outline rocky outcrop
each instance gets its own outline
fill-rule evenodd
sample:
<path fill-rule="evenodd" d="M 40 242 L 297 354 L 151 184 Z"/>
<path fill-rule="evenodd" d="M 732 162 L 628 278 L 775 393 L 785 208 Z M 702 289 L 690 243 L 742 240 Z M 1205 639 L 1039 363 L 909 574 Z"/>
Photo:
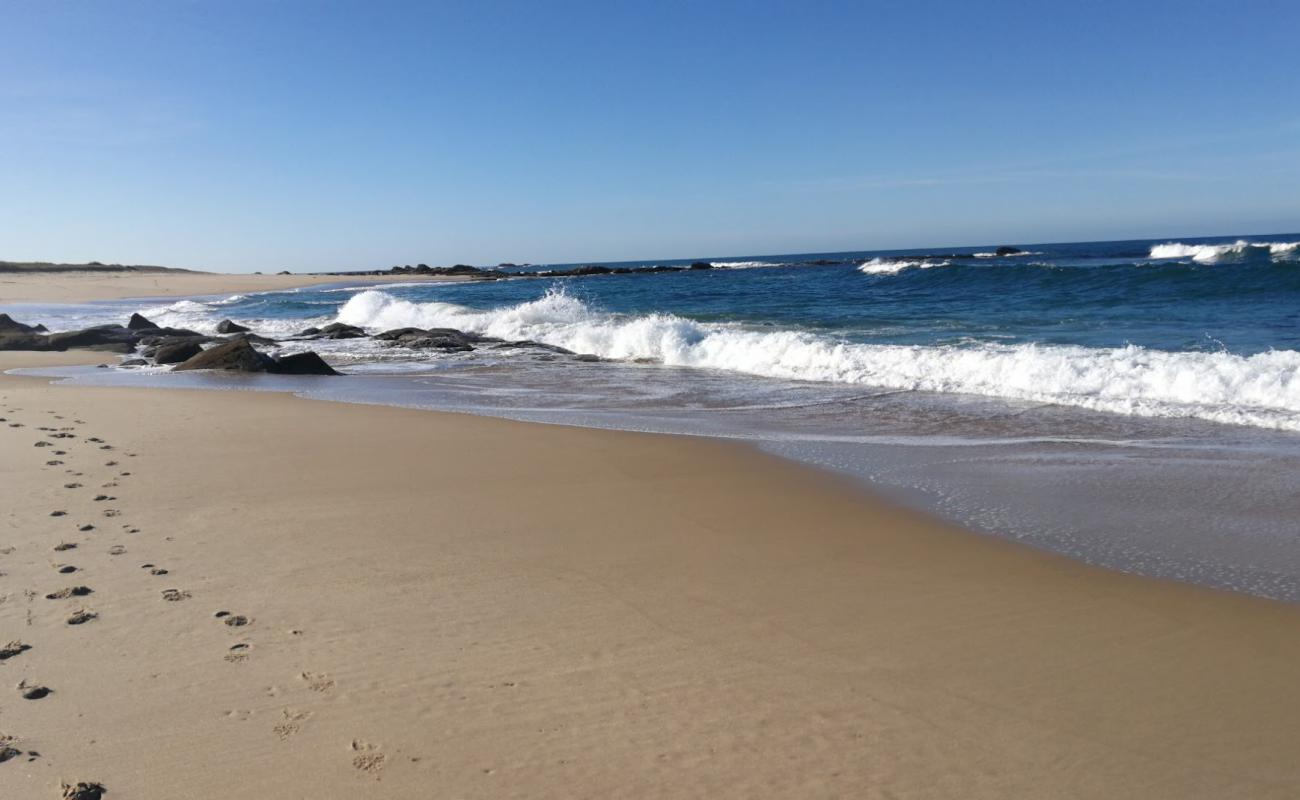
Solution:
<path fill-rule="evenodd" d="M 340 375 L 315 352 L 309 351 L 282 356 L 275 359 L 268 371 L 277 374 L 306 375 Z"/>
<path fill-rule="evenodd" d="M 182 340 L 160 345 L 152 349 L 150 354 L 156 364 L 178 364 L 186 361 L 202 353 L 203 349 L 198 339 L 187 338 Z"/>
<path fill-rule="evenodd" d="M 216 327 L 217 334 L 228 334 L 248 332 L 250 328 L 237 324 L 227 318 L 218 323 Z"/>
<path fill-rule="evenodd" d="M 205 370 L 222 370 L 244 372 L 264 372 L 276 374 L 307 375 L 339 375 L 317 354 L 310 351 L 273 358 L 255 349 L 247 337 L 238 336 L 194 355 L 174 367 L 174 371 Z"/>
<path fill-rule="evenodd" d="M 191 357 L 175 366 L 174 371 L 205 370 L 227 370 L 245 372 L 265 372 L 275 362 L 272 358 L 258 351 L 245 339 L 237 338 L 222 344 L 216 345 Z"/>
<path fill-rule="evenodd" d="M 133 313 L 130 318 L 126 326 L 130 330 L 134 331 L 147 330 L 155 330 L 161 327 L 149 320 L 138 313 Z"/>
<path fill-rule="evenodd" d="M 367 335 L 363 328 L 342 323 L 332 323 L 321 328 L 308 328 L 299 334 L 299 338 L 318 339 L 342 339 L 363 338 Z"/>
<path fill-rule="evenodd" d="M 995 255 L 1000 257 L 1005 256 L 1022 254 L 1026 252 L 1018 247 L 1004 245 L 997 248 L 995 252 Z"/>
<path fill-rule="evenodd" d="M 43 325 L 28 325 L 12 319 L 8 314 L 0 313 L 0 335 L 15 334 L 24 334 L 41 333 L 47 331 Z"/>

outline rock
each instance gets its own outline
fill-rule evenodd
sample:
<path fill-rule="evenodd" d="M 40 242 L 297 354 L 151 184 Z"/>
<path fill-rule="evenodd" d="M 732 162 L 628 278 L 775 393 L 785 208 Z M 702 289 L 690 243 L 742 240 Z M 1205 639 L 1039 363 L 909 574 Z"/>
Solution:
<path fill-rule="evenodd" d="M 592 354 L 580 354 L 575 356 L 575 360 L 582 362 L 599 362 L 603 360 L 599 356 Z"/>
<path fill-rule="evenodd" d="M 195 355 L 174 367 L 175 371 L 200 370 L 227 370 L 247 372 L 265 372 L 274 362 L 272 358 L 256 350 L 246 339 L 237 338 L 215 346 Z"/>
<path fill-rule="evenodd" d="M 376 334 L 373 338 L 379 340 L 392 341 L 396 341 L 406 336 L 414 334 L 424 335 L 426 330 L 413 327 L 404 327 L 406 328 L 393 329 Z"/>
<path fill-rule="evenodd" d="M 159 326 L 138 313 L 133 313 L 130 318 L 126 327 L 130 330 L 136 331 L 143 330 L 157 330 Z"/>
<path fill-rule="evenodd" d="M 44 326 L 39 325 L 35 326 L 24 324 L 12 319 L 8 314 L 0 313 L 0 334 L 25 334 L 38 333 L 44 331 Z"/>
<path fill-rule="evenodd" d="M 287 270 L 283 270 L 275 274 L 280 275 L 289 275 L 293 274 L 289 271 Z"/>
<path fill-rule="evenodd" d="M 146 366 L 150 363 L 142 358 L 133 358 L 122 361 L 118 366 L 123 367 L 135 367 Z"/>
<path fill-rule="evenodd" d="M 216 327 L 217 333 L 226 334 L 248 332 L 250 328 L 237 324 L 228 319 L 225 319 L 218 323 Z"/>
<path fill-rule="evenodd" d="M 995 251 L 996 256 L 1004 256 L 1022 254 L 1027 252 L 1017 247 L 1003 245 L 1005 246 L 999 246 Z"/>
<path fill-rule="evenodd" d="M 279 346 L 278 341 L 250 332 L 237 333 L 227 337 L 227 340 L 232 340 L 237 338 L 245 340 L 253 344 L 258 344 L 270 346 Z"/>
<path fill-rule="evenodd" d="M 185 339 L 180 341 L 158 346 L 152 350 L 152 356 L 156 364 L 178 364 L 186 361 L 204 352 L 200 342 L 194 339 Z"/>
<path fill-rule="evenodd" d="M 300 336 L 307 338 L 338 339 L 364 338 L 367 334 L 362 328 L 342 323 L 332 323 L 309 334 L 304 331 Z"/>
<path fill-rule="evenodd" d="M 303 337 L 308 337 L 316 335 L 320 333 L 321 329 L 314 327 L 308 327 L 299 332 L 296 336 Z"/>
<path fill-rule="evenodd" d="M 67 348 L 59 347 L 49 341 L 48 337 L 37 333 L 6 333 L 0 332 L 0 351 L 41 351 L 62 350 Z"/>
<path fill-rule="evenodd" d="M 109 345 L 127 345 L 133 347 L 138 336 L 129 329 L 119 325 L 103 325 L 81 330 L 48 334 L 48 340 L 54 349 L 87 348 Z"/>
<path fill-rule="evenodd" d="M 690 270 L 710 270 L 714 268 L 711 262 L 697 262 L 692 263 L 689 267 Z"/>
<path fill-rule="evenodd" d="M 529 340 L 523 340 L 519 341 L 506 341 L 494 346 L 498 348 L 507 348 L 536 349 L 551 353 L 565 355 L 575 355 L 575 352 L 562 347 Z"/>
<path fill-rule="evenodd" d="M 146 335 L 141 336 L 137 341 L 138 345 L 145 347 L 176 343 L 183 340 L 194 340 L 202 343 L 215 340 L 211 336 L 187 329 L 159 328 Z"/>
<path fill-rule="evenodd" d="M 340 375 L 317 354 L 311 351 L 282 356 L 275 359 L 268 371 L 277 374 L 310 375 Z"/>

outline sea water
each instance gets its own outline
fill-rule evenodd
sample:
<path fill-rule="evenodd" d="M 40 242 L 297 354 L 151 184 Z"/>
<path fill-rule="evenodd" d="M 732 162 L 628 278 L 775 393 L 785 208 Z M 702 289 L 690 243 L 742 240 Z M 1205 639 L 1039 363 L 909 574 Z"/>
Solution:
<path fill-rule="evenodd" d="M 2 307 L 15 318 L 59 330 L 122 319 L 134 310 L 161 324 L 210 332 L 226 317 L 274 338 L 339 320 L 375 332 L 398 327 L 450 327 L 511 341 L 529 340 L 601 357 L 594 363 L 527 347 L 490 346 L 453 354 L 386 346 L 368 339 L 286 343 L 285 350 L 316 349 L 351 378 L 303 379 L 160 374 L 157 370 L 72 370 L 78 380 L 102 383 L 293 389 L 320 398 L 442 409 L 544 422 L 745 439 L 768 451 L 863 478 L 883 492 L 974 528 L 1106 566 L 1291 600 L 1300 595 L 1300 234 L 1020 246 L 1020 253 L 999 256 L 993 247 L 713 258 L 714 270 L 557 278 L 519 277 L 487 282 L 348 285 L 213 298 Z M 614 266 L 686 265 L 694 260 L 608 264 Z"/>

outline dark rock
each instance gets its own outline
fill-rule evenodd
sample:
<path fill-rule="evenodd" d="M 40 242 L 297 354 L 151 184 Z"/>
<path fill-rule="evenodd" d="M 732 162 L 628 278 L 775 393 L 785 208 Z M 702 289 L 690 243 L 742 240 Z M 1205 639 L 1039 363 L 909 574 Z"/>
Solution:
<path fill-rule="evenodd" d="M 268 371 L 277 374 L 310 375 L 340 375 L 315 352 L 309 351 L 302 353 L 298 353 L 282 356 L 274 360 Z"/>
<path fill-rule="evenodd" d="M 373 338 L 377 340 L 392 341 L 396 341 L 402 338 L 413 334 L 424 335 L 427 331 L 414 327 L 404 327 L 406 328 L 393 329 L 376 334 Z"/>
<path fill-rule="evenodd" d="M 48 339 L 53 349 L 88 348 L 106 345 L 117 345 L 126 344 L 133 347 L 137 337 L 134 332 L 120 325 L 104 325 L 80 330 L 49 334 Z"/>
<path fill-rule="evenodd" d="M 135 367 L 146 366 L 150 363 L 146 359 L 140 358 L 134 358 L 130 359 L 127 359 L 121 362 L 118 366 L 123 367 Z M 162 364 L 166 362 L 158 362 Z"/>
<path fill-rule="evenodd" d="M 575 356 L 575 360 L 582 362 L 599 362 L 603 360 L 599 356 L 592 354 L 580 354 Z"/>
<path fill-rule="evenodd" d="M 175 367 L 175 371 L 198 370 L 228 370 L 248 372 L 265 372 L 274 362 L 270 357 L 258 351 L 244 338 L 237 338 L 225 343 L 217 345 L 193 356 Z"/>
<path fill-rule="evenodd" d="M 275 274 L 280 275 L 289 275 L 293 274 L 289 271 L 287 270 L 283 270 Z"/>
<path fill-rule="evenodd" d="M 44 330 L 44 326 L 33 326 L 18 322 L 12 319 L 8 314 L 0 313 L 0 334 L 9 334 L 20 333 L 25 334 L 38 333 Z"/>
<path fill-rule="evenodd" d="M 133 313 L 130 318 L 126 327 L 130 330 L 136 331 L 143 330 L 157 330 L 159 326 L 138 313 Z"/>
<path fill-rule="evenodd" d="M 43 351 L 62 350 L 67 348 L 58 346 L 50 341 L 48 337 L 37 333 L 6 333 L 0 332 L 0 351 Z"/>
<path fill-rule="evenodd" d="M 237 324 L 228 319 L 225 319 L 218 323 L 216 327 L 217 333 L 226 334 L 248 332 L 250 328 Z"/>
<path fill-rule="evenodd" d="M 692 263 L 689 267 L 690 270 L 710 270 L 714 268 L 711 262 L 697 262 Z"/>
<path fill-rule="evenodd" d="M 1002 256 L 1015 255 L 1027 252 L 1017 247 L 1003 245 L 1005 246 L 1000 246 L 996 249 L 995 254 L 1000 257 Z"/>
<path fill-rule="evenodd" d="M 557 346 L 530 340 L 523 340 L 519 341 L 509 341 L 494 345 L 498 348 L 507 348 L 536 349 L 551 353 L 565 355 L 576 355 L 573 351 Z"/>
<path fill-rule="evenodd" d="M 314 327 L 308 327 L 299 332 L 296 336 L 303 337 L 313 336 L 320 333 L 321 329 Z"/>
<path fill-rule="evenodd" d="M 251 343 L 272 346 L 278 346 L 278 341 L 250 332 L 237 333 L 227 337 L 227 340 L 232 340 L 237 338 L 246 340 Z"/>
<path fill-rule="evenodd" d="M 199 341 L 194 339 L 184 339 L 180 341 L 160 345 L 152 350 L 152 356 L 156 364 L 179 364 L 202 353 L 203 349 Z"/>
<path fill-rule="evenodd" d="M 332 323 L 319 329 L 308 328 L 298 335 L 302 338 L 329 339 L 342 339 L 363 338 L 367 335 L 362 328 L 342 323 Z M 315 333 L 306 333 L 312 329 Z"/>

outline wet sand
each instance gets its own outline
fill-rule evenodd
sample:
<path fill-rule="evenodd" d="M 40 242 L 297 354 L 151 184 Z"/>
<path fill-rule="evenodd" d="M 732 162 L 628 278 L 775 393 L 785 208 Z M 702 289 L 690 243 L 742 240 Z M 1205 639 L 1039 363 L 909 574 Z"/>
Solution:
<path fill-rule="evenodd" d="M 725 442 L 539 425 L 433 412 L 309 401 L 282 394 L 66 387 L 35 378 L 0 375 L 0 644 L 20 642 L 0 664 L 0 730 L 18 755 L 0 764 L 4 797 L 58 798 L 60 782 L 99 782 L 118 798 L 735 797 L 996 798 L 1290 798 L 1300 793 L 1294 747 L 1300 722 L 1300 609 L 1289 605 L 1109 572 L 964 531 L 883 502 L 851 483 Z M 0 368 L 103 361 L 98 353 L 4 353 Z"/>

